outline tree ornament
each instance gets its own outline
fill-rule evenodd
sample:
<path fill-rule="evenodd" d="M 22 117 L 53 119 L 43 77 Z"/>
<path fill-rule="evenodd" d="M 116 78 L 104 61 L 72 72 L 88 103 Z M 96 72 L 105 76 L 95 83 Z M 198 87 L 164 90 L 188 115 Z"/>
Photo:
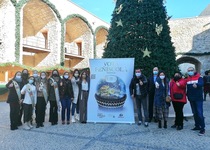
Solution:
<path fill-rule="evenodd" d="M 158 36 L 159 36 L 163 29 L 162 23 L 161 25 L 156 24 L 156 26 L 155 30 Z"/>
<path fill-rule="evenodd" d="M 116 21 L 118 27 L 119 26 L 123 26 L 121 18 L 119 21 Z"/>
<path fill-rule="evenodd" d="M 147 47 L 145 50 L 141 50 L 144 54 L 143 53 L 143 58 L 147 56 L 148 57 L 150 57 L 151 51 L 148 51 Z"/>
<path fill-rule="evenodd" d="M 138 3 L 143 2 L 143 0 L 138 0 Z"/>
<path fill-rule="evenodd" d="M 121 10 L 122 12 L 123 7 L 122 3 L 116 10 L 116 14 L 120 14 Z"/>

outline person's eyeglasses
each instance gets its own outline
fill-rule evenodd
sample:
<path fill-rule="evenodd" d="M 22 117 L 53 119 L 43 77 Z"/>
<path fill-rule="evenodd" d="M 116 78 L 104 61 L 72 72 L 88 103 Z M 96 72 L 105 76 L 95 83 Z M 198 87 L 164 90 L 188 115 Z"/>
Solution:
<path fill-rule="evenodd" d="M 188 72 L 193 71 L 195 70 L 188 70 Z"/>

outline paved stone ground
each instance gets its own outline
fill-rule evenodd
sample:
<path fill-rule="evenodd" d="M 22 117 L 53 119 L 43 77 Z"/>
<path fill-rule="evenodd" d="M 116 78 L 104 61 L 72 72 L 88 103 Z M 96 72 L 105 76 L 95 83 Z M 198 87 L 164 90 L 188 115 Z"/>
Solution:
<path fill-rule="evenodd" d="M 170 128 L 173 123 L 174 118 L 169 118 L 168 129 L 159 129 L 156 123 L 150 123 L 149 127 L 139 126 L 135 124 L 96 124 L 90 123 L 84 124 L 76 123 L 68 125 L 62 125 L 60 121 L 59 124 L 55 126 L 51 126 L 49 122 L 47 122 L 48 118 L 48 112 L 46 118 L 45 127 L 41 128 L 34 128 L 29 131 L 24 130 L 23 127 L 19 127 L 19 130 L 11 131 L 9 127 L 10 124 L 9 119 L 9 105 L 4 102 L 0 102 L 0 150 L 55 150 L 61 149 L 64 150 L 81 150 L 85 149 L 90 150 L 114 150 L 112 149 L 128 150 L 132 149 L 133 150 L 210 150 L 210 99 L 204 102 L 204 113 L 206 124 L 206 134 L 203 136 L 198 136 L 198 132 L 193 131 L 189 129 L 194 128 L 194 122 L 192 117 L 188 118 L 188 121 L 184 121 L 184 129 L 180 131 Z"/>

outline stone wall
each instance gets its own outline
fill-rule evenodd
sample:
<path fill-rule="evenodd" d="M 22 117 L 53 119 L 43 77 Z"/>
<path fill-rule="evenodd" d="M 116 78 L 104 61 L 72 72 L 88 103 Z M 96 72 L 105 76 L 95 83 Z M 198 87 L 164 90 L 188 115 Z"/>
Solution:
<path fill-rule="evenodd" d="M 0 4 L 0 39 L 1 43 L 0 48 L 0 62 L 11 62 L 15 61 L 15 9 L 11 2 L 8 0 L 3 0 Z"/>

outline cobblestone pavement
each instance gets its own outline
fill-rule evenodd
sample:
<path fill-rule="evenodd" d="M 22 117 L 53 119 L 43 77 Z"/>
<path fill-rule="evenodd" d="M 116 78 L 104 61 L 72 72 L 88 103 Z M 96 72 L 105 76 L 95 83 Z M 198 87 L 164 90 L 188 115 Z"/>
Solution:
<path fill-rule="evenodd" d="M 113 150 L 111 149 L 119 150 L 117 149 L 124 150 L 170 150 L 210 150 L 210 99 L 204 102 L 204 113 L 206 125 L 206 134 L 203 136 L 198 136 L 198 131 L 189 130 L 194 127 L 194 121 L 192 117 L 189 117 L 187 121 L 184 122 L 184 129 L 180 131 L 170 128 L 173 123 L 174 118 L 169 118 L 168 127 L 167 129 L 159 129 L 156 123 L 152 122 L 147 128 L 142 125 L 137 127 L 137 124 L 98 124 L 90 123 L 84 124 L 76 123 L 72 123 L 69 125 L 62 125 L 60 121 L 59 124 L 55 126 L 51 126 L 48 121 L 48 112 L 46 118 L 45 127 L 41 128 L 34 128 L 29 131 L 24 130 L 23 127 L 19 127 L 19 130 L 11 131 L 9 127 L 10 124 L 9 119 L 9 105 L 4 102 L 0 102 L 0 150 L 55 150 L 61 149 L 64 150 L 80 150 L 84 149 L 91 150 Z"/>

